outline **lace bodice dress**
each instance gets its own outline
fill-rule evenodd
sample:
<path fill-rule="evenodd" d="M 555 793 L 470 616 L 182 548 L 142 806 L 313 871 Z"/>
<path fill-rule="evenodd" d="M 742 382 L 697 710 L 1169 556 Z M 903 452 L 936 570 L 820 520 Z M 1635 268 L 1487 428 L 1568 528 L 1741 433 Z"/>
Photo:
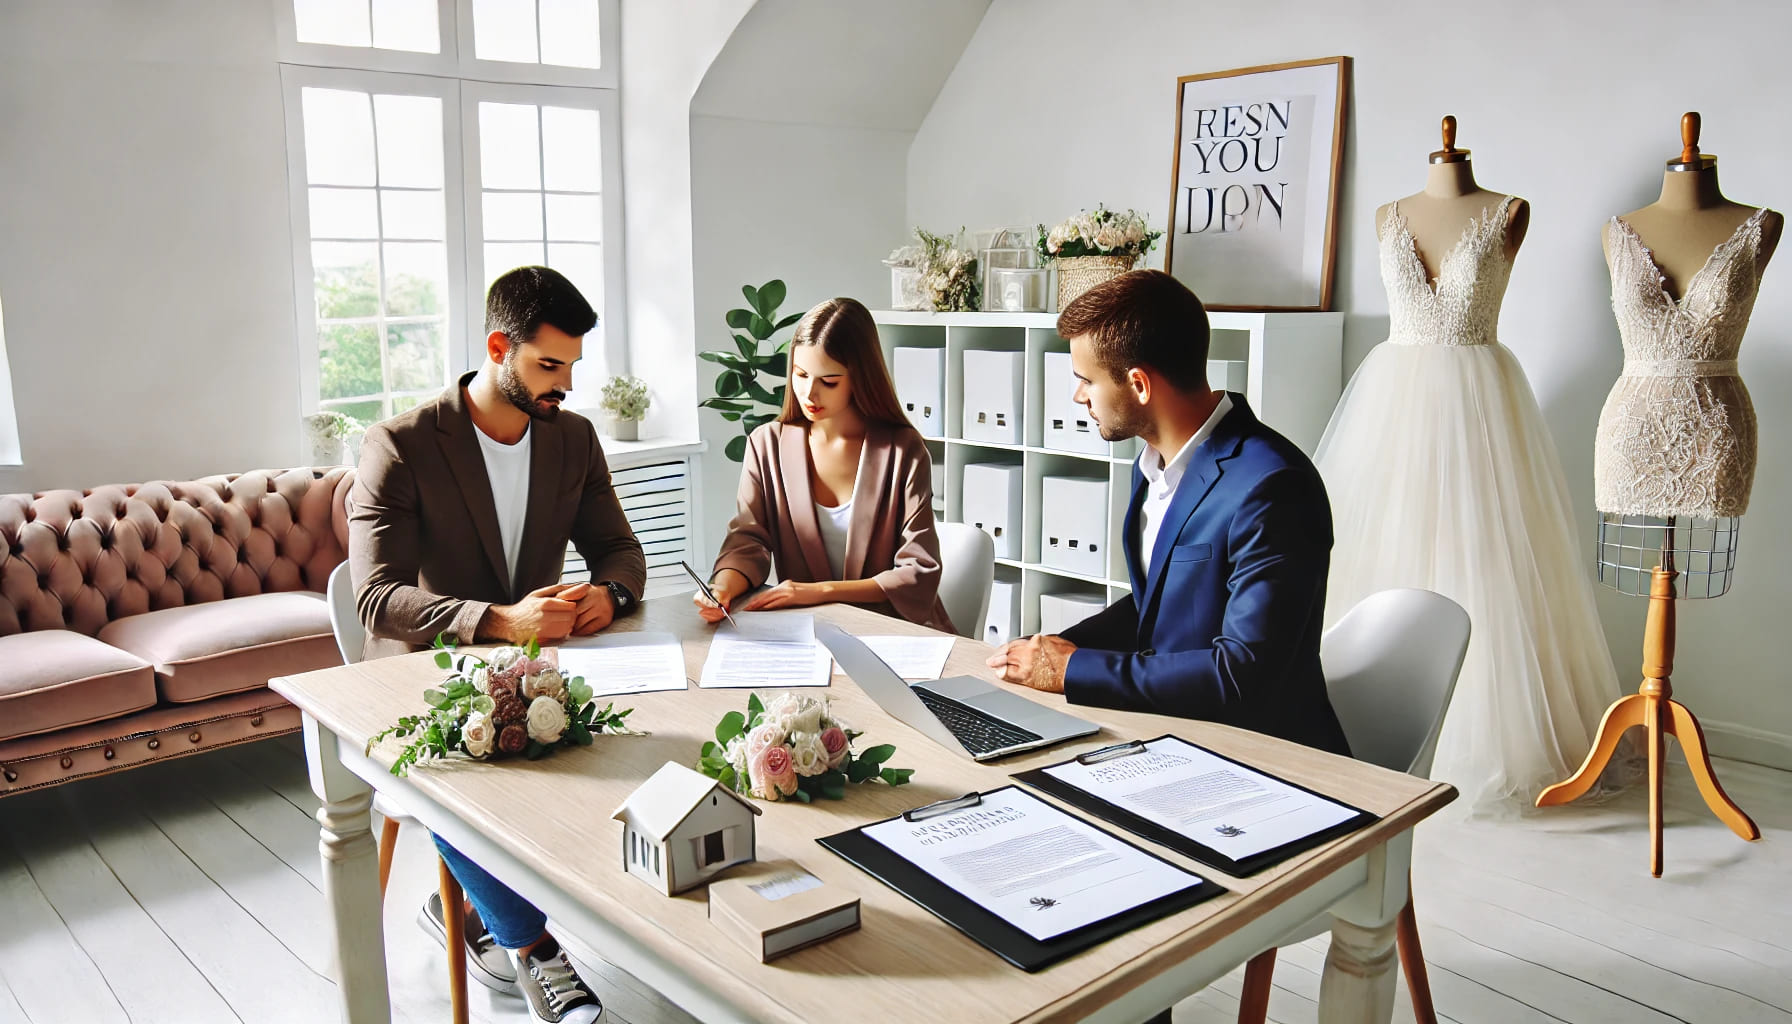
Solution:
<path fill-rule="evenodd" d="M 1335 538 L 1326 607 L 1328 625 L 1376 591 L 1400 587 L 1427 588 L 1456 600 L 1472 618 L 1470 646 L 1439 739 L 1433 777 L 1455 784 L 1464 796 L 1458 806 L 1481 812 L 1523 810 L 1542 787 L 1568 777 L 1587 754 L 1605 708 L 1618 694 L 1617 678 L 1593 601 L 1593 586 L 1579 548 L 1572 505 L 1558 454 L 1521 366 L 1498 338 L 1497 326 L 1511 271 L 1504 244 L 1513 197 L 1504 197 L 1470 222 L 1429 281 L 1397 203 L 1383 226 L 1378 255 L 1389 302 L 1390 338 L 1372 350 L 1352 377 L 1315 455 L 1333 507 Z"/>
<path fill-rule="evenodd" d="M 1756 418 L 1749 394 L 1737 371 L 1737 355 L 1759 288 L 1758 260 L 1766 209 L 1759 209 L 1734 230 L 1687 283 L 1679 301 L 1670 298 L 1652 254 L 1629 225 L 1615 216 L 1607 226 L 1613 286 L 1612 299 L 1626 361 L 1600 415 L 1595 452 L 1595 503 L 1601 511 L 1628 515 L 1710 517 L 1741 516 L 1747 509 L 1756 460 Z"/>

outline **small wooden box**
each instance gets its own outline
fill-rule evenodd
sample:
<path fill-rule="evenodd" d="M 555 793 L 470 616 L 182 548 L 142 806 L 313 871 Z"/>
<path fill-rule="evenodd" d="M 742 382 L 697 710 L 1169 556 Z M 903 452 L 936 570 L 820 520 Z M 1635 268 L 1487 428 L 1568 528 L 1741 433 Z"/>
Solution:
<path fill-rule="evenodd" d="M 860 927 L 860 901 L 856 893 L 822 882 L 790 860 L 758 862 L 732 872 L 729 876 L 711 883 L 708 888 L 708 917 L 713 924 L 764 962 Z"/>

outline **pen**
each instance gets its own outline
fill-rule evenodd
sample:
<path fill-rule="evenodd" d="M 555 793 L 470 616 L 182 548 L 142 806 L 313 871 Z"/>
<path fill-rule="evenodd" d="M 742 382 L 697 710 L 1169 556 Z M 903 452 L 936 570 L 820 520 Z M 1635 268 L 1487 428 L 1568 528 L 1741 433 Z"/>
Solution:
<path fill-rule="evenodd" d="M 727 609 L 715 596 L 707 584 L 692 568 L 687 562 L 681 560 L 680 564 L 684 570 L 697 585 L 705 597 L 717 605 L 722 611 L 727 621 L 738 630 L 739 626 Z"/>

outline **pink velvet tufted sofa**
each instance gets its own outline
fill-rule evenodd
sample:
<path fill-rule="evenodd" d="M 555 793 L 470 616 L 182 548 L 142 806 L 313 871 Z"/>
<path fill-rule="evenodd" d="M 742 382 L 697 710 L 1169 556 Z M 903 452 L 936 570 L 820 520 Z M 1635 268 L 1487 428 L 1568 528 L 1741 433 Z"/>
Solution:
<path fill-rule="evenodd" d="M 0 497 L 0 797 L 150 762 L 294 731 L 301 727 L 298 711 L 265 686 L 270 677 L 340 664 L 324 596 L 330 571 L 347 557 L 345 503 L 352 469 L 255 471 L 188 482 L 157 482 Z"/>

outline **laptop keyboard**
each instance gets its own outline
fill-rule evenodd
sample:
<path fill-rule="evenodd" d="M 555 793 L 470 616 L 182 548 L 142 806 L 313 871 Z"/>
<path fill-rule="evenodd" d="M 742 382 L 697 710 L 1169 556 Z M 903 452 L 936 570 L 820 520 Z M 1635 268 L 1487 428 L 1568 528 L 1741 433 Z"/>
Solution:
<path fill-rule="evenodd" d="M 911 688 L 919 696 L 925 705 L 974 756 L 1014 746 L 1042 740 L 1040 735 L 1018 727 L 961 703 L 919 686 Z"/>

